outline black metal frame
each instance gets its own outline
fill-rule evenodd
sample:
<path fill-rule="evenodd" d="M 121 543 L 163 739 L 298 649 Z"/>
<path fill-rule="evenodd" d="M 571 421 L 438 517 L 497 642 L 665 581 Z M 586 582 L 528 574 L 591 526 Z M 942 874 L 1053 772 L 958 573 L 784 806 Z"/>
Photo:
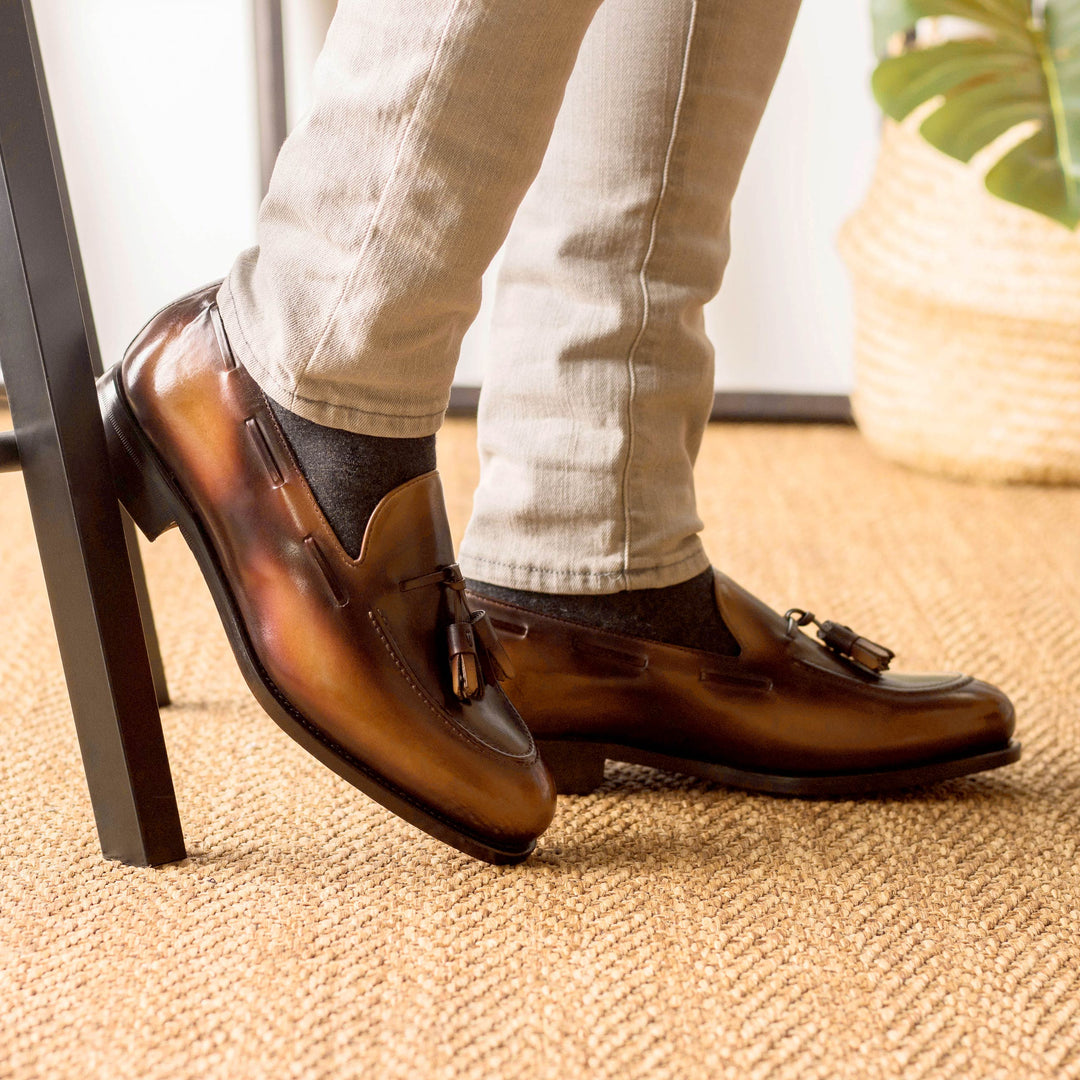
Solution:
<path fill-rule="evenodd" d="M 113 488 L 93 379 L 102 368 L 29 0 L 0 0 L 0 359 L 15 431 L 0 436 L 0 469 L 22 468 L 101 846 L 105 856 L 136 865 L 154 865 L 183 859 L 185 851 L 159 714 L 168 697 L 138 551 L 130 521 L 122 517 Z"/>
<path fill-rule="evenodd" d="M 709 420 L 715 423 L 792 423 L 852 425 L 854 421 L 848 396 L 840 394 L 720 391 L 715 394 Z M 456 385 L 451 388 L 447 415 L 455 418 L 476 419 L 481 387 Z"/>
<path fill-rule="evenodd" d="M 286 80 L 282 0 L 253 0 L 253 23 L 254 27 L 262 191 L 266 193 L 278 153 L 288 133 Z"/>

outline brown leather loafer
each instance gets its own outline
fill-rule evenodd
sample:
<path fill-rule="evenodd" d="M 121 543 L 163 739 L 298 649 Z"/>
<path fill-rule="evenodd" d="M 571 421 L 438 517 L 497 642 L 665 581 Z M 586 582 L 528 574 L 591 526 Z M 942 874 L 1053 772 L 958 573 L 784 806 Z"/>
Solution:
<path fill-rule="evenodd" d="M 799 610 L 780 616 L 724 575 L 715 572 L 715 596 L 721 615 L 742 649 L 736 657 L 723 656 L 620 635 L 538 614 L 469 591 L 470 604 L 486 610 L 509 654 L 516 674 L 505 688 L 530 727 L 561 793 L 588 793 L 602 782 L 607 758 L 690 774 L 753 791 L 787 795 L 828 796 L 869 794 L 938 781 L 1009 764 L 1020 758 L 1020 744 L 1011 741 L 1015 716 L 1008 698 L 994 687 L 962 675 L 884 675 L 891 653 L 836 624 L 821 622 L 818 641 L 800 630 L 814 618 Z"/>
<path fill-rule="evenodd" d="M 526 727 L 495 681 L 507 663 L 483 615 L 469 611 L 456 563 L 438 473 L 425 474 L 390 491 L 372 514 L 358 559 L 347 555 L 324 517 L 258 386 L 233 358 L 215 305 L 216 285 L 174 303 L 150 321 L 119 365 L 100 379 L 99 392 L 119 497 L 148 539 L 177 524 L 195 554 L 216 602 L 237 659 L 254 694 L 273 719 L 302 746 L 361 791 L 431 835 L 490 863 L 525 859 L 554 814 L 555 790 Z"/>

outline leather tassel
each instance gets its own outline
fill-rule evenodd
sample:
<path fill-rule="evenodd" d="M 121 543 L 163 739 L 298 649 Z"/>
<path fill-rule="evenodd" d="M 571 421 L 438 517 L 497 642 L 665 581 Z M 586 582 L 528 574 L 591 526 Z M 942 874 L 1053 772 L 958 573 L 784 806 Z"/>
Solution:
<path fill-rule="evenodd" d="M 895 655 L 891 650 L 859 635 L 848 626 L 828 621 L 818 623 L 817 635 L 826 646 L 847 657 L 861 666 L 876 674 L 886 671 Z"/>
<path fill-rule="evenodd" d="M 511 680 L 514 676 L 514 669 L 509 656 L 501 642 L 494 627 L 484 610 L 478 610 L 471 615 L 472 626 L 476 636 L 485 651 L 494 676 L 499 681 Z"/>
<path fill-rule="evenodd" d="M 484 692 L 484 682 L 472 624 L 455 621 L 448 626 L 448 641 L 453 692 L 462 701 L 476 700 L 482 697 Z"/>
<path fill-rule="evenodd" d="M 483 697 L 486 678 L 493 677 L 500 681 L 514 678 L 513 666 L 484 610 L 471 612 L 464 598 L 465 580 L 456 562 L 432 572 L 401 581 L 400 587 L 403 592 L 439 584 L 446 588 L 454 620 L 447 628 L 451 681 L 454 695 L 462 701 L 476 700 Z M 487 660 L 486 669 L 481 657 Z"/>

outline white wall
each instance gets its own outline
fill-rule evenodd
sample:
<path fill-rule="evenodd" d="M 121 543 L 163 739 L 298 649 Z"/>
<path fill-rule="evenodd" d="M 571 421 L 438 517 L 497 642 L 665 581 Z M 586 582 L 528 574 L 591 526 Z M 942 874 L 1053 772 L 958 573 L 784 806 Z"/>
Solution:
<path fill-rule="evenodd" d="M 34 0 L 34 8 L 88 284 L 106 365 L 116 358 L 153 311 L 177 296 L 224 274 L 238 251 L 252 242 L 259 195 L 252 38 L 248 0 Z"/>
<path fill-rule="evenodd" d="M 749 156 L 732 209 L 732 253 L 721 292 L 706 312 L 707 327 L 716 348 L 716 385 L 718 389 L 846 393 L 851 389 L 853 318 L 849 284 L 834 241 L 841 222 L 859 205 L 868 184 L 878 145 L 881 116 L 868 88 L 873 61 L 868 0 L 804 0 L 786 57 Z M 465 342 L 457 380 L 474 385 L 482 381 L 493 288 L 493 271 L 485 281 L 485 306 Z"/>
<path fill-rule="evenodd" d="M 294 124 L 310 105 L 311 71 L 336 7 L 336 0 L 283 0 L 284 32 L 286 44 L 286 61 L 290 122 Z"/>
<path fill-rule="evenodd" d="M 116 357 L 150 312 L 179 294 L 225 273 L 237 251 L 252 242 L 259 184 L 249 0 L 35 0 L 35 9 L 104 358 Z M 871 65 L 868 0 L 804 0 L 791 46 L 745 171 L 733 211 L 733 255 L 720 296 L 706 314 L 717 349 L 717 386 L 723 388 L 844 392 L 851 379 L 851 309 L 846 276 L 835 250 L 835 230 L 862 198 L 876 149 L 878 117 L 867 87 Z M 308 104 L 310 69 L 333 9 L 333 0 L 285 0 L 291 113 L 294 120 Z M 466 341 L 458 381 L 475 384 L 481 377 L 491 295 L 489 274 L 484 310 Z"/>
<path fill-rule="evenodd" d="M 879 141 L 880 114 L 868 88 L 873 62 L 868 0 L 804 0 L 793 38 L 747 163 L 732 209 L 732 254 L 721 291 L 705 315 L 717 355 L 717 385 L 722 388 L 848 392 L 852 378 L 853 319 L 848 275 L 837 253 L 835 237 L 842 221 L 858 206 L 868 185 Z"/>

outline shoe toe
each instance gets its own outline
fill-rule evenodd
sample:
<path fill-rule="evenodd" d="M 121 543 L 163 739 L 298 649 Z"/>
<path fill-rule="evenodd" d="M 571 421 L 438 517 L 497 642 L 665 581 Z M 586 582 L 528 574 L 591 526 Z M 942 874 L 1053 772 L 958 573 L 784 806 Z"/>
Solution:
<path fill-rule="evenodd" d="M 1004 692 L 990 683 L 966 676 L 937 676 L 938 686 L 934 686 L 934 676 L 903 676 L 896 676 L 894 685 L 897 689 L 895 696 L 886 694 L 880 701 L 882 724 L 877 734 L 882 748 L 889 745 L 888 731 L 897 733 L 900 743 L 893 750 L 897 760 L 909 758 L 911 763 L 961 758 L 1002 750 L 1009 746 L 1015 727 L 1015 712 L 1012 702 Z"/>
<path fill-rule="evenodd" d="M 532 842 L 546 830 L 554 817 L 556 806 L 556 791 L 554 782 L 548 769 L 538 755 L 531 766 L 527 769 L 513 793 L 508 793 L 500 823 L 501 832 L 510 846 L 523 846 Z"/>
<path fill-rule="evenodd" d="M 974 678 L 967 689 L 972 700 L 971 723 L 973 730 L 980 736 L 980 740 L 990 746 L 1007 745 L 1011 739 L 1015 729 L 1015 708 L 1009 697 L 996 686 Z"/>

